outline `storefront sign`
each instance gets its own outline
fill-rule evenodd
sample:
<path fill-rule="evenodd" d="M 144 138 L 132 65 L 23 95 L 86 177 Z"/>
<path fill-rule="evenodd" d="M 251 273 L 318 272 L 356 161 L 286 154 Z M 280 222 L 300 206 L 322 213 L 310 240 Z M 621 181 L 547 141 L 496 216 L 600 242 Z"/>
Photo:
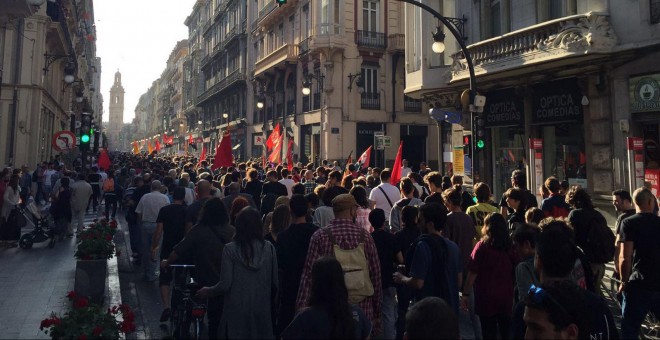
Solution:
<path fill-rule="evenodd" d="M 644 147 L 643 139 L 638 137 L 628 137 L 626 138 L 627 142 L 627 150 L 641 151 Z"/>
<path fill-rule="evenodd" d="M 660 169 L 646 169 L 645 172 L 644 178 L 646 182 L 650 183 L 652 192 L 657 198 L 659 191 L 660 193 Z"/>
<path fill-rule="evenodd" d="M 253 135 L 253 145 L 257 145 L 261 146 L 265 143 L 263 141 L 264 139 L 263 134 L 258 134 L 260 135 Z"/>
<path fill-rule="evenodd" d="M 508 89 L 508 90 L 489 92 L 487 96 L 488 100 L 484 109 L 485 117 L 485 127 L 508 126 L 522 126 L 524 123 L 524 107 L 523 98 L 515 94 L 514 89 Z"/>
<path fill-rule="evenodd" d="M 660 111 L 660 74 L 651 74 L 653 75 L 648 75 L 636 77 L 631 77 L 629 80 L 629 90 L 630 112 L 647 112 Z"/>
<path fill-rule="evenodd" d="M 549 123 L 565 121 L 575 121 L 582 122 L 583 118 L 582 106 L 581 104 L 582 92 L 578 87 L 576 79 L 572 78 L 570 79 L 541 84 L 534 87 L 533 106 L 533 123 Z"/>
<path fill-rule="evenodd" d="M 543 140 L 541 139 L 530 138 L 529 141 L 530 149 L 535 150 L 542 150 L 543 148 Z"/>

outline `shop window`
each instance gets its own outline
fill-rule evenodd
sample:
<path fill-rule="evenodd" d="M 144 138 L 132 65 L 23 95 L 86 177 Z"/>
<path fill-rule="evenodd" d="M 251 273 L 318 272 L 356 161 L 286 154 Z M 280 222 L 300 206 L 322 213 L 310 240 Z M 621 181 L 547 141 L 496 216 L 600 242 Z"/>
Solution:
<path fill-rule="evenodd" d="M 660 0 L 650 0 L 650 24 L 656 24 L 660 23 Z"/>
<path fill-rule="evenodd" d="M 517 169 L 525 171 L 525 163 L 528 157 L 526 154 L 525 133 L 524 129 L 521 125 L 520 127 L 499 127 L 491 129 L 493 140 L 493 165 L 494 181 L 492 189 L 494 197 L 500 197 L 511 185 L 511 173 Z"/>
<path fill-rule="evenodd" d="M 568 123 L 545 126 L 542 127 L 544 173 L 545 177 L 554 176 L 560 180 L 567 180 L 570 185 L 580 185 L 585 188 L 587 175 L 586 168 L 586 158 L 584 144 L 584 124 L 573 122 L 575 123 Z"/>

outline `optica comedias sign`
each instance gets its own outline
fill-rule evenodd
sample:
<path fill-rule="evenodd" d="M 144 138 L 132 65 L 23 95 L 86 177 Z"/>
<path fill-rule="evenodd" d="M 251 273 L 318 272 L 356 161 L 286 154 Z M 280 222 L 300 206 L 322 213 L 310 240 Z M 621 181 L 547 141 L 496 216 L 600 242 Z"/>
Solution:
<path fill-rule="evenodd" d="M 581 101 L 582 94 L 577 84 L 576 79 L 572 78 L 538 85 L 534 87 L 533 104 L 533 121 L 536 123 L 547 123 L 563 121 L 582 121 L 583 115 Z"/>

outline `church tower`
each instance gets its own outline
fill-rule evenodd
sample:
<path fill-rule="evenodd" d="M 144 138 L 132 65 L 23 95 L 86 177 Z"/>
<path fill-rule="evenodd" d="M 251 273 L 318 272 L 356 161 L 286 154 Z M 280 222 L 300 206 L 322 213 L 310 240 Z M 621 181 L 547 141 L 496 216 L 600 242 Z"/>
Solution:
<path fill-rule="evenodd" d="M 118 69 L 114 76 L 114 83 L 110 90 L 109 118 L 108 135 L 111 144 L 110 149 L 114 150 L 120 145 L 119 136 L 123 126 L 124 104 L 124 89 L 121 83 L 121 74 Z"/>

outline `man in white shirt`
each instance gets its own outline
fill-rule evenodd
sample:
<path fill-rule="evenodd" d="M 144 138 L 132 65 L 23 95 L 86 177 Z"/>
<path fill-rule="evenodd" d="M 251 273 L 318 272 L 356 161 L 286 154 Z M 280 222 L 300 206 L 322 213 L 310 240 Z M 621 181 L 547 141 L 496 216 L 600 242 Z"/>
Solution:
<path fill-rule="evenodd" d="M 409 162 L 405 159 L 402 160 L 401 174 L 401 178 L 403 178 L 407 177 L 410 172 L 412 172 L 411 168 L 409 167 L 408 163 Z"/>
<path fill-rule="evenodd" d="M 170 204 L 169 198 L 160 192 L 162 186 L 160 181 L 154 180 L 151 184 L 151 192 L 143 196 L 140 200 L 135 211 L 138 215 L 138 220 L 142 222 L 140 226 L 142 245 L 140 253 L 142 256 L 142 261 L 144 273 L 147 281 L 154 281 L 159 278 L 157 271 L 159 266 L 159 262 L 151 260 L 151 242 L 157 226 L 157 219 L 160 209 Z"/>
<path fill-rule="evenodd" d="M 370 201 L 375 202 L 375 208 L 383 209 L 386 219 L 389 225 L 389 218 L 391 210 L 395 202 L 397 202 L 400 198 L 400 193 L 398 188 L 389 183 L 391 174 L 390 169 L 385 169 L 380 174 L 381 184 L 371 190 L 369 198 Z"/>
<path fill-rule="evenodd" d="M 296 183 L 292 179 L 288 178 L 289 172 L 287 168 L 283 168 L 280 173 L 282 178 L 279 182 L 286 186 L 289 199 L 292 195 L 292 188 L 295 184 Z"/>

